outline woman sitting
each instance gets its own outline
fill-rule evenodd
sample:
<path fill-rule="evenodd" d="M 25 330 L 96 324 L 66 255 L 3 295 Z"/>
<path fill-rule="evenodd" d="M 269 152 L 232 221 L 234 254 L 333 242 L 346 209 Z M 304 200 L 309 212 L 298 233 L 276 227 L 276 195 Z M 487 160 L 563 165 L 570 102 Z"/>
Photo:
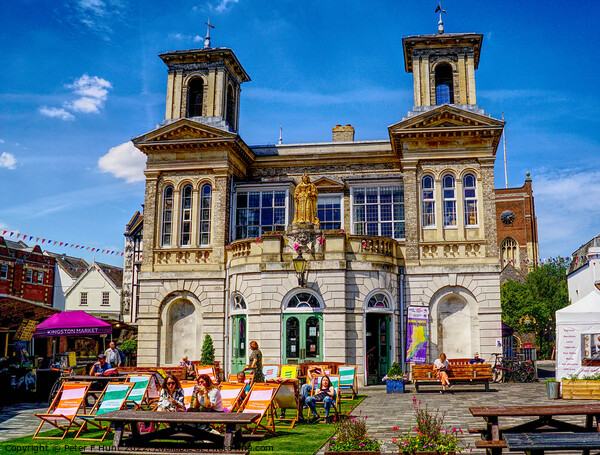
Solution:
<path fill-rule="evenodd" d="M 200 374 L 197 379 L 197 384 L 194 389 L 191 406 L 192 409 L 199 409 L 200 411 L 211 412 L 217 411 L 219 412 L 223 412 L 223 408 L 221 396 L 219 389 L 212 384 L 210 377 L 206 374 Z"/>
<path fill-rule="evenodd" d="M 168 374 L 164 380 L 162 389 L 160 394 L 159 401 L 157 408 L 158 411 L 167 411 L 171 412 L 180 411 L 185 411 L 184 398 L 184 394 L 179 381 L 175 376 Z"/>
<path fill-rule="evenodd" d="M 434 362 L 435 377 L 441 380 L 442 386 L 442 391 L 439 392 L 442 394 L 446 391 L 446 387 L 450 388 L 453 386 L 449 383 L 447 369 L 448 371 L 449 363 L 445 354 L 446 353 L 441 353 L 438 360 L 437 358 Z"/>
<path fill-rule="evenodd" d="M 322 377 L 319 388 L 315 391 L 315 395 L 306 398 L 306 404 L 312 412 L 313 416 L 308 422 L 313 423 L 317 422 L 320 418 L 317 412 L 315 402 L 323 400 L 324 404 L 326 423 L 330 424 L 331 420 L 329 416 L 329 412 L 332 405 L 335 394 L 335 390 L 331 382 L 329 377 L 326 375 Z"/>

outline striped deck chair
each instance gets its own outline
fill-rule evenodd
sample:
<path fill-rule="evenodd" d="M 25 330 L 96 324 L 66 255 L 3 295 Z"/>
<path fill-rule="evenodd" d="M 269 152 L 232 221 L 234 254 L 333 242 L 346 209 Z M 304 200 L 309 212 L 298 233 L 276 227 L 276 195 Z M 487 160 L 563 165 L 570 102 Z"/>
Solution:
<path fill-rule="evenodd" d="M 131 374 L 126 377 L 126 382 L 134 383 L 134 387 L 129 394 L 127 399 L 127 403 L 133 405 L 133 410 L 139 410 L 143 406 L 150 407 L 149 387 L 152 376 L 151 374 Z"/>
<path fill-rule="evenodd" d="M 342 396 L 342 392 L 350 391 L 352 395 L 352 398 L 346 398 L 345 400 L 355 399 L 355 398 L 358 393 L 357 370 L 357 365 L 342 365 L 344 366 L 339 366 L 338 371 L 340 378 L 340 383 L 339 400 L 341 401 L 345 399 Z"/>
<path fill-rule="evenodd" d="M 201 374 L 207 374 L 210 378 L 213 384 L 214 385 L 218 385 L 219 382 L 216 376 L 215 369 L 213 365 L 196 365 L 195 368 L 197 376 L 196 377 Z"/>
<path fill-rule="evenodd" d="M 280 387 L 275 396 L 273 405 L 281 411 L 277 417 L 278 427 L 280 422 L 285 422 L 289 423 L 289 426 L 285 427 L 290 429 L 294 427 L 298 420 L 299 416 L 299 410 L 298 395 L 296 391 L 296 381 L 292 380 L 288 380 L 280 383 Z M 284 415 L 284 410 L 287 410 Z"/>
<path fill-rule="evenodd" d="M 246 374 L 246 378 L 244 382 L 246 386 L 244 391 L 247 393 L 250 391 L 251 387 L 254 382 L 254 373 L 247 375 Z M 228 382 L 233 383 L 237 383 L 237 375 L 233 374 L 230 374 L 228 378 Z"/>
<path fill-rule="evenodd" d="M 341 411 L 340 391 L 339 393 L 340 386 L 340 375 L 327 375 L 330 379 L 331 383 L 334 388 L 334 397 L 333 401 L 332 406 L 336 420 Z M 324 405 L 324 401 L 316 401 L 315 404 L 318 405 Z M 314 387 L 311 392 L 311 395 L 314 395 L 315 389 Z M 320 385 L 320 378 L 319 383 L 317 387 Z"/>
<path fill-rule="evenodd" d="M 269 384 L 255 383 L 238 411 L 244 413 L 259 413 L 261 417 L 253 424 L 244 427 L 254 435 L 258 429 L 261 428 L 276 436 L 274 416 L 274 407 L 273 400 L 280 386 L 279 384 Z M 266 417 L 267 421 L 265 425 L 262 422 Z"/>
<path fill-rule="evenodd" d="M 80 426 L 75 420 L 77 414 L 81 407 L 85 414 L 85 398 L 92 382 L 71 382 L 63 381 L 62 385 L 50 406 L 45 414 L 36 414 L 34 415 L 42 420 L 32 439 L 63 439 L 72 426 L 76 428 Z M 62 436 L 37 436 L 45 422 L 59 430 L 63 431 Z"/>
<path fill-rule="evenodd" d="M 135 383 L 113 382 L 109 382 L 91 410 L 89 414 L 77 415 L 76 418 L 83 421 L 74 439 L 90 441 L 104 441 L 111 428 L 110 422 L 105 426 L 102 425 L 102 421 L 95 420 L 96 417 L 111 411 L 122 410 L 126 405 L 126 400 Z M 81 432 L 88 432 L 88 424 L 100 430 L 105 430 L 101 438 L 89 438 L 80 437 Z"/>
<path fill-rule="evenodd" d="M 280 371 L 279 377 L 283 378 L 296 379 L 298 376 L 298 365 L 282 365 Z"/>
<path fill-rule="evenodd" d="M 280 366 L 278 365 L 263 365 L 263 374 L 265 378 L 265 381 L 276 378 L 278 377 L 279 373 Z"/>
<path fill-rule="evenodd" d="M 220 384 L 220 391 L 224 412 L 233 412 L 241 403 L 241 397 L 244 391 L 244 385 L 240 383 L 225 382 Z"/>
<path fill-rule="evenodd" d="M 184 404 L 186 411 L 190 408 L 193 395 L 194 388 L 197 384 L 196 381 L 186 380 L 181 380 L 180 383 L 182 389 L 184 393 Z"/>

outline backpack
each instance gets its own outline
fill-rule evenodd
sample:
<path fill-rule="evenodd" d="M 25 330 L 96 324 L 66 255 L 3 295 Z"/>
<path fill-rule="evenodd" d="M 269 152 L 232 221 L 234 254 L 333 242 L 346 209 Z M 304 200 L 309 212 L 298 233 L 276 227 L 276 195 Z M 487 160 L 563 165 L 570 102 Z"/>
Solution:
<path fill-rule="evenodd" d="M 125 366 L 126 360 L 126 355 L 119 349 L 117 349 L 117 351 L 120 357 L 121 362 L 121 366 Z"/>

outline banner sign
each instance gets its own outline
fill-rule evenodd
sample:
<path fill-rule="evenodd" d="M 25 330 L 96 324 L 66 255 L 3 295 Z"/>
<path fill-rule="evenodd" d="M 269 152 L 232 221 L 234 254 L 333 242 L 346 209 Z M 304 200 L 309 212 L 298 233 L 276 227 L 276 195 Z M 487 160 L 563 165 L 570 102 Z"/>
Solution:
<path fill-rule="evenodd" d="M 36 328 L 38 324 L 38 321 L 31 320 L 27 319 L 23 319 L 23 320 L 17 331 L 14 336 L 14 339 L 17 340 L 30 341 Z"/>
<path fill-rule="evenodd" d="M 38 329 L 35 333 L 35 337 L 48 337 L 71 336 L 78 336 L 93 335 L 108 334 L 112 333 L 112 328 L 110 325 L 107 327 L 97 327 L 75 328 L 60 328 L 41 330 Z"/>
<path fill-rule="evenodd" d="M 422 363 L 426 363 L 427 349 L 427 327 L 429 312 L 429 307 L 424 307 L 408 306 L 408 312 L 407 335 L 407 345 L 406 362 Z"/>

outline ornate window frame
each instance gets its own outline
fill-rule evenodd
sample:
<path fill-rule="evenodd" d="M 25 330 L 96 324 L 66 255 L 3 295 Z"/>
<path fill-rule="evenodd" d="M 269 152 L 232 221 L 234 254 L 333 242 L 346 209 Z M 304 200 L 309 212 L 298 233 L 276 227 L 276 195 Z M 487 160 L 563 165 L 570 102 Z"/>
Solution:
<path fill-rule="evenodd" d="M 199 198 L 200 202 L 199 207 L 198 242 L 199 246 L 211 246 L 212 212 L 212 183 L 205 183 L 200 186 Z"/>
<path fill-rule="evenodd" d="M 465 227 L 479 227 L 478 206 L 478 195 L 477 178 L 476 174 L 472 172 L 467 172 L 463 177 L 463 198 L 465 222 Z M 472 178 L 472 185 L 467 185 L 467 178 Z M 474 222 L 468 222 L 473 220 L 474 217 Z"/>
<path fill-rule="evenodd" d="M 322 313 L 325 307 L 324 301 L 321 295 L 317 292 L 311 289 L 307 288 L 297 288 L 288 293 L 284 298 L 282 302 L 282 309 L 283 313 Z M 300 294 L 307 294 L 318 303 L 318 306 L 308 306 L 291 307 L 289 306 L 290 302 Z"/>
<path fill-rule="evenodd" d="M 420 180 L 421 184 L 420 186 L 421 190 L 421 222 L 424 229 L 436 229 L 436 219 L 435 206 L 436 198 L 435 179 L 433 175 L 428 173 L 423 175 Z"/>
<path fill-rule="evenodd" d="M 443 227 L 452 229 L 457 227 L 458 222 L 457 215 L 457 205 L 456 182 L 455 176 L 451 173 L 444 173 L 441 180 L 442 184 Z"/>
<path fill-rule="evenodd" d="M 161 247 L 171 247 L 173 244 L 173 230 L 174 198 L 175 193 L 174 189 L 174 185 L 168 184 L 162 189 L 161 205 L 160 243 L 159 241 Z M 167 193 L 170 189 L 170 193 L 168 196 Z"/>

